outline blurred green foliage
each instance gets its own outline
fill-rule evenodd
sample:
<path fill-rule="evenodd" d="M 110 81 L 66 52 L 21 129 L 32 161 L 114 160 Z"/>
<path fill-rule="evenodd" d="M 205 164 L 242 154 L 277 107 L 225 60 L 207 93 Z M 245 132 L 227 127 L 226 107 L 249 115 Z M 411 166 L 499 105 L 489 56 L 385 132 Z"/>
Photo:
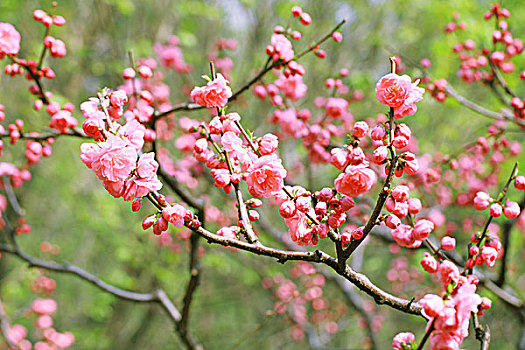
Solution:
<path fill-rule="evenodd" d="M 122 83 L 121 70 L 129 65 L 128 50 L 132 50 L 136 58 L 153 56 L 152 43 L 165 41 L 171 33 L 179 36 L 186 60 L 195 67 L 186 83 L 201 84 L 200 75 L 208 72 L 207 54 L 220 37 L 235 38 L 240 46 L 230 54 L 235 64 L 231 82 L 234 90 L 246 82 L 267 59 L 264 52 L 274 25 L 287 23 L 293 2 L 279 0 L 265 1 L 246 0 L 188 1 L 84 0 L 58 2 L 57 13 L 67 18 L 67 26 L 53 30 L 53 35 L 63 40 L 68 47 L 68 57 L 59 60 L 47 59 L 58 77 L 45 85 L 59 102 L 71 101 L 77 106 L 104 86 L 115 87 Z M 177 253 L 158 247 L 150 232 L 140 230 L 141 214 L 131 213 L 129 204 L 112 198 L 79 159 L 80 140 L 61 138 L 56 141 L 53 158 L 45 159 L 32 170 L 33 180 L 17 191 L 34 232 L 18 239 L 27 252 L 38 257 L 74 263 L 122 288 L 147 292 L 161 285 L 180 306 L 188 274 L 186 242 L 180 241 L 181 251 Z M 373 88 L 377 79 L 389 69 L 388 57 L 394 53 L 406 57 L 407 70 L 415 72 L 409 64 L 426 57 L 433 62 L 431 73 L 434 78 L 445 77 L 464 94 L 496 111 L 504 106 L 481 86 L 462 86 L 455 74 L 459 62 L 450 49 L 456 42 L 471 38 L 480 46 L 489 44 L 492 27 L 481 19 L 490 2 L 469 0 L 419 0 L 319 1 L 312 0 L 299 2 L 313 17 L 313 25 L 301 28 L 303 36 L 299 48 L 325 34 L 342 18 L 349 18 L 342 30 L 345 39 L 341 45 L 330 41 L 323 45 L 328 55 L 324 62 L 310 54 L 300 62 L 307 68 L 308 96 L 300 105 L 310 106 L 316 96 L 325 94 L 323 81 L 345 67 L 350 68 L 349 85 L 365 92 L 366 100 L 350 107 L 355 118 L 362 120 L 384 110 L 374 99 Z M 287 269 L 271 260 L 208 245 L 202 263 L 203 273 L 190 321 L 192 332 L 208 349 L 303 349 L 307 343 L 293 343 L 288 335 L 290 325 L 284 317 L 266 315 L 273 307 L 272 295 L 259 287 L 261 278 Z M 72 276 L 50 273 L 57 282 L 55 295 L 59 308 L 55 318 L 57 330 L 72 331 L 76 338 L 75 349 L 172 349 L 181 346 L 172 325 L 158 306 L 121 301 Z M 450 101 L 445 106 L 427 98 L 420 104 L 417 116 L 406 121 L 418 137 L 421 152 L 456 152 L 487 128 L 488 121 Z M 5 255 L 1 259 L 1 296 L 13 321 L 31 326 L 21 312 L 34 297 L 28 286 L 38 273 L 15 258 Z M 39 8 L 50 11 L 51 1 L 21 0 L 1 0 L 0 21 L 13 23 L 22 35 L 22 56 L 35 58 L 39 53 L 44 28 L 32 20 L 32 10 Z M 42 130 L 44 113 L 33 111 L 26 81 L 0 75 L 0 103 L 5 104 L 8 121 L 24 115 L 27 130 Z M 512 348 L 517 339 L 518 320 L 494 297 L 494 307 L 482 319 L 491 325 L 494 349 Z M 389 268 L 388 249 L 383 242 L 372 241 L 365 252 L 363 269 L 379 286 L 389 290 L 391 284 L 383 277 Z M 386 348 L 397 331 L 414 330 L 418 336 L 425 330 L 421 318 L 404 315 L 379 307 L 386 317 L 379 334 L 382 348 Z M 257 100 L 248 92 L 235 106 L 249 128 L 259 134 L 271 129 L 265 121 L 270 110 L 267 104 Z M 360 316 L 350 307 L 347 327 L 339 332 L 329 345 L 335 348 L 360 348 L 364 332 L 356 326 Z M 518 1 L 508 1 L 511 29 L 516 33 L 525 33 L 525 7 Z M 455 10 L 467 25 L 467 31 L 445 36 L 443 29 Z M 170 72 L 166 80 L 172 90 L 172 102 L 184 101 L 182 77 Z M 329 184 L 333 178 L 326 176 L 329 167 L 317 167 L 313 179 L 316 189 Z M 39 251 L 39 243 L 46 240 L 61 247 L 59 256 L 49 256 Z M 524 289 L 523 267 L 511 265 L 509 279 Z M 514 234 L 512 247 L 523 247 L 523 236 Z M 522 82 L 509 77 L 511 87 L 524 91 Z M 421 252 L 405 253 L 417 264 Z M 521 250 L 512 250 L 513 261 L 520 261 Z M 464 348 L 478 347 L 471 336 Z M 523 133 L 515 133 L 510 136 L 523 142 Z M 337 290 L 330 290 L 335 299 L 343 299 Z M 517 67 L 524 67 L 523 57 L 516 61 Z M 10 159 L 2 161 L 22 162 L 22 158 Z M 151 212 L 152 208 L 145 206 L 141 213 Z"/>

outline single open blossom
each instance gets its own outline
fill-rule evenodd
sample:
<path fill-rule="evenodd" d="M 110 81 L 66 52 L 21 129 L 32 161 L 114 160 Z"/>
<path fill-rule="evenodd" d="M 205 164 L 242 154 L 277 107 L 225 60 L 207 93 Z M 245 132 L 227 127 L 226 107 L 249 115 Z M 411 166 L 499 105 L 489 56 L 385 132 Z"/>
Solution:
<path fill-rule="evenodd" d="M 156 174 L 159 164 L 155 161 L 153 152 L 142 154 L 138 160 L 137 167 L 132 176 L 125 180 L 122 196 L 125 201 L 130 201 L 136 198 L 141 198 L 145 196 L 150 192 L 159 190 L 162 188 L 162 184 L 159 180 Z"/>
<path fill-rule="evenodd" d="M 117 136 L 110 135 L 105 142 L 102 142 L 97 145 L 86 143 L 82 144 L 81 149 L 81 160 L 90 168 L 94 171 L 100 179 L 113 182 L 123 182 L 135 167 L 138 156 L 135 148 L 131 147 L 121 138 Z"/>
<path fill-rule="evenodd" d="M 14 27 L 14 26 L 9 23 L 0 23 L 0 60 L 6 55 L 17 55 L 20 49 L 20 40 L 21 38 L 19 33 Z"/>
<path fill-rule="evenodd" d="M 412 84 L 410 77 L 406 75 L 399 76 L 393 72 L 382 77 L 378 82 L 375 89 L 376 96 L 379 102 L 388 106 L 394 108 L 395 116 L 397 118 L 413 115 L 417 109 L 415 103 L 421 100 L 424 92 L 424 89 L 417 87 L 417 82 Z"/>
<path fill-rule="evenodd" d="M 362 165 L 358 165 L 356 166 L 348 166 L 343 173 L 342 173 L 335 179 L 334 184 L 337 191 L 351 197 L 355 197 L 370 190 L 373 187 L 377 180 L 376 174 L 370 169 Z"/>
<path fill-rule="evenodd" d="M 215 79 L 207 83 L 207 85 L 203 87 L 195 87 L 191 92 L 191 96 L 195 103 L 205 107 L 210 108 L 216 107 L 223 108 L 227 104 L 228 100 L 232 95 L 231 88 L 227 85 L 230 82 L 224 78 L 222 74 L 218 73 Z"/>
<path fill-rule="evenodd" d="M 278 137 L 270 133 L 264 135 L 261 139 L 259 143 L 259 149 L 258 149 L 262 156 L 263 155 L 268 155 L 276 151 L 278 147 Z"/>
<path fill-rule="evenodd" d="M 287 173 L 282 165 L 282 161 L 274 154 L 263 156 L 252 163 L 251 165 L 247 170 L 246 181 L 248 185 L 248 190 L 253 197 L 269 197 L 274 193 L 282 189 L 284 185 L 284 179 Z"/>

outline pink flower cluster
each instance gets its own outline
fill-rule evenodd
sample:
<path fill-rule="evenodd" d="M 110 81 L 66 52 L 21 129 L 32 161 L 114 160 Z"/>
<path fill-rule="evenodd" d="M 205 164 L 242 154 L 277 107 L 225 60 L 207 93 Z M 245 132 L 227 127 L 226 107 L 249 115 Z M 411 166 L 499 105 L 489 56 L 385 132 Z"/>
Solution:
<path fill-rule="evenodd" d="M 215 107 L 222 108 L 227 105 L 228 99 L 232 96 L 232 92 L 229 86 L 226 85 L 230 83 L 222 76 L 219 72 L 214 80 L 208 82 L 206 86 L 202 87 L 195 87 L 191 92 L 191 97 L 195 103 L 208 108 L 213 108 Z"/>
<path fill-rule="evenodd" d="M 266 51 L 269 56 L 271 56 L 274 61 L 281 59 L 285 62 L 291 61 L 295 55 L 291 42 L 287 39 L 285 35 L 274 33 L 271 38 L 271 45 L 266 46 Z"/>
<path fill-rule="evenodd" d="M 105 141 L 98 144 L 86 143 L 82 144 L 81 149 L 81 158 L 84 163 L 97 174 L 110 194 L 116 198 L 123 197 L 126 202 L 146 195 L 151 191 L 158 191 L 162 186 L 156 175 L 158 164 L 154 159 L 154 153 L 148 153 L 141 155 L 137 162 L 138 155 L 136 148 L 130 143 L 129 139 L 114 135 L 110 135 Z"/>
<path fill-rule="evenodd" d="M 71 115 L 74 110 L 74 105 L 71 103 L 66 103 L 61 109 L 59 104 L 56 102 L 51 102 L 46 108 L 46 112 L 51 115 L 51 119 L 49 125 L 52 128 L 62 133 L 67 132 L 67 129 L 76 127 L 78 125 L 78 121 Z"/>
<path fill-rule="evenodd" d="M 421 100 L 424 92 L 424 89 L 417 87 L 418 82 L 412 83 L 410 77 L 406 75 L 400 76 L 394 73 L 390 73 L 382 77 L 378 82 L 375 89 L 376 96 L 379 102 L 388 106 L 394 108 L 394 117 L 397 118 L 414 115 L 417 110 L 415 103 Z"/>
<path fill-rule="evenodd" d="M 511 219 L 515 219 L 519 216 L 521 211 L 518 203 L 511 201 L 507 199 L 505 203 L 504 209 L 500 203 L 501 202 L 496 201 L 490 197 L 490 195 L 485 192 L 480 191 L 476 193 L 473 201 L 476 210 L 486 210 L 490 205 L 490 215 L 493 217 L 498 217 L 504 214 L 507 218 Z"/>
<path fill-rule="evenodd" d="M 391 234 L 393 239 L 401 246 L 409 248 L 416 248 L 420 246 L 423 241 L 427 238 L 434 229 L 434 224 L 431 220 L 421 219 L 414 225 L 413 229 L 411 226 L 404 224 L 399 224 L 396 229 L 391 230 Z"/>
<path fill-rule="evenodd" d="M 275 86 L 279 88 L 286 97 L 293 101 L 296 101 L 305 96 L 307 90 L 307 86 L 303 82 L 302 76 L 298 74 L 293 75 L 288 73 L 288 76 L 281 74 L 281 76 L 274 82 Z"/>
<path fill-rule="evenodd" d="M 0 60 L 6 55 L 17 55 L 20 49 L 20 42 L 21 38 L 19 33 L 14 27 L 14 26 L 9 23 L 0 23 Z"/>
<path fill-rule="evenodd" d="M 388 216 L 386 220 L 386 225 L 392 229 L 396 229 L 400 223 L 400 219 L 405 218 L 408 214 L 415 215 L 419 213 L 422 208 L 421 201 L 417 198 L 409 198 L 409 193 L 410 189 L 404 185 L 398 185 L 392 189 L 391 194 L 386 201 L 385 206 L 388 211 L 393 214 Z"/>
<path fill-rule="evenodd" d="M 191 64 L 189 64 L 184 61 L 184 57 L 182 51 L 179 46 L 179 39 L 176 35 L 171 35 L 168 39 L 167 45 L 163 45 L 159 43 L 155 43 L 153 47 L 158 57 L 161 64 L 166 68 L 170 68 L 180 73 L 187 73 L 191 72 L 193 68 Z"/>
<path fill-rule="evenodd" d="M 470 317 L 472 312 L 478 312 L 478 308 L 482 303 L 482 298 L 476 292 L 478 279 L 472 276 L 468 278 L 459 277 L 452 296 L 444 300 L 440 297 L 432 294 L 428 294 L 418 302 L 424 307 L 424 315 L 429 319 L 428 324 L 434 323 L 434 329 L 430 336 L 430 342 L 432 349 L 447 349 L 454 350 L 458 349 L 464 338 L 468 336 L 468 330 Z"/>

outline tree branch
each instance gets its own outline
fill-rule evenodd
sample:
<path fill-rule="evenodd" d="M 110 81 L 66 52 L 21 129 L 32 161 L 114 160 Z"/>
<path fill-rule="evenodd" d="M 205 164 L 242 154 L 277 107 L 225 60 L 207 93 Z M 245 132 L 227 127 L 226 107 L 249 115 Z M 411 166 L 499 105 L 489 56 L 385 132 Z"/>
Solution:
<path fill-rule="evenodd" d="M 211 243 L 215 243 L 228 247 L 233 247 L 259 255 L 272 257 L 283 263 L 290 260 L 305 261 L 320 263 L 324 264 L 330 267 L 340 275 L 355 285 L 361 290 L 373 297 L 377 304 L 385 304 L 393 308 L 410 314 L 421 315 L 422 307 L 418 304 L 412 301 L 396 297 L 384 291 L 375 285 L 364 275 L 356 272 L 347 265 L 342 271 L 339 269 L 337 260 L 324 252 L 317 250 L 314 252 L 308 252 L 288 251 L 267 247 L 261 244 L 256 245 L 233 239 L 226 238 L 215 234 L 205 229 L 202 226 L 198 228 L 188 227 Z"/>

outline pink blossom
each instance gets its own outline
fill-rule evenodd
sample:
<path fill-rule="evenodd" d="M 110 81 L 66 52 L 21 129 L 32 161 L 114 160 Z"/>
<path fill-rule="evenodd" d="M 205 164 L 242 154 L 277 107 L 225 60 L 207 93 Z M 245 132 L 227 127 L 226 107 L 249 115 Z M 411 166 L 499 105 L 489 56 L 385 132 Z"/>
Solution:
<path fill-rule="evenodd" d="M 456 265 L 450 261 L 449 260 L 445 260 L 440 264 L 439 269 L 442 282 L 444 285 L 448 285 L 452 280 L 457 281 L 460 275 L 459 271 Z"/>
<path fill-rule="evenodd" d="M 298 242 L 299 245 L 306 246 L 311 246 L 317 244 L 313 240 L 312 230 L 307 228 L 306 223 L 306 216 L 301 212 L 297 211 L 295 215 L 287 219 L 285 219 L 285 223 L 289 230 L 290 235 L 293 241 Z"/>
<path fill-rule="evenodd" d="M 424 92 L 424 89 L 417 87 L 417 82 L 412 85 L 410 77 L 406 75 L 399 76 L 393 72 L 382 77 L 378 82 L 375 89 L 376 96 L 380 103 L 387 105 L 395 109 L 395 117 L 399 118 L 412 115 L 416 112 L 417 108 L 414 104 L 421 100 Z"/>
<path fill-rule="evenodd" d="M 0 23 L 0 60 L 6 55 L 17 55 L 20 49 L 20 41 L 21 37 L 17 30 L 9 23 Z"/>
<path fill-rule="evenodd" d="M 518 175 L 515 179 L 514 185 L 515 187 L 516 188 L 520 190 L 525 190 L 525 176 L 521 175 L 519 177 Z"/>
<path fill-rule="evenodd" d="M 307 86 L 303 82 L 302 76 L 298 74 L 290 75 L 287 77 L 281 74 L 281 76 L 274 83 L 283 93 L 286 97 L 293 101 L 296 101 L 305 96 L 307 90 Z"/>
<path fill-rule="evenodd" d="M 352 131 L 352 135 L 358 138 L 360 138 L 364 137 L 367 133 L 369 128 L 367 123 L 363 121 L 359 121 L 355 123 Z"/>
<path fill-rule="evenodd" d="M 336 119 L 340 118 L 344 113 L 346 113 L 348 106 L 348 101 L 342 98 L 337 98 L 331 97 L 327 99 L 325 106 L 325 112 L 327 116 Z"/>
<path fill-rule="evenodd" d="M 287 173 L 283 167 L 281 160 L 274 154 L 263 156 L 255 161 L 251 165 L 247 170 L 246 180 L 250 194 L 255 197 L 269 197 L 274 193 L 282 189 L 284 185 L 284 179 Z"/>
<path fill-rule="evenodd" d="M 215 79 L 207 83 L 207 85 L 203 87 L 196 87 L 191 91 L 191 96 L 195 103 L 210 108 L 216 107 L 223 108 L 227 104 L 228 100 L 232 95 L 232 90 L 226 85 L 230 83 L 222 76 L 222 74 L 218 73 Z"/>
<path fill-rule="evenodd" d="M 438 263 L 436 259 L 429 253 L 428 252 L 424 252 L 424 258 L 420 261 L 421 265 L 425 271 L 429 273 L 433 273 L 437 272 L 438 268 Z"/>
<path fill-rule="evenodd" d="M 416 239 L 419 240 L 425 240 L 434 229 L 434 223 L 431 221 L 424 219 L 422 219 L 418 221 L 414 227 L 413 233 Z"/>
<path fill-rule="evenodd" d="M 349 162 L 348 156 L 348 152 L 340 148 L 336 148 L 331 149 L 331 154 L 330 163 L 338 169 L 343 170 Z"/>
<path fill-rule="evenodd" d="M 418 303 L 423 306 L 424 314 L 429 318 L 433 318 L 438 316 L 442 311 L 445 307 L 445 305 L 442 298 L 436 295 L 432 294 L 426 294 Z"/>
<path fill-rule="evenodd" d="M 190 72 L 192 68 L 191 64 L 187 64 L 184 60 L 182 50 L 178 46 L 178 39 L 176 40 L 170 40 L 168 45 L 162 45 L 158 43 L 154 44 L 154 49 L 158 57 L 160 62 L 164 67 L 173 69 L 180 73 L 185 73 Z"/>
<path fill-rule="evenodd" d="M 51 120 L 49 124 L 50 127 L 62 133 L 66 132 L 68 128 L 72 128 L 77 126 L 78 122 L 77 122 L 76 118 L 72 117 L 71 112 L 65 110 L 61 110 L 53 115 Z"/>
<path fill-rule="evenodd" d="M 397 228 L 390 231 L 392 237 L 396 242 L 398 244 L 405 247 L 410 248 L 416 248 L 420 246 L 422 242 L 421 240 L 416 240 L 413 234 L 410 226 L 404 224 L 400 224 Z"/>
<path fill-rule="evenodd" d="M 475 197 L 474 200 L 474 205 L 476 210 L 485 210 L 490 204 L 491 197 L 486 193 L 484 192 L 477 192 Z"/>
<path fill-rule="evenodd" d="M 138 157 L 137 152 L 133 147 L 129 147 L 127 143 L 118 136 L 110 135 L 105 142 L 102 142 L 97 145 L 83 143 L 81 147 L 81 158 L 84 163 L 95 172 L 100 179 L 113 182 L 124 181 L 135 167 L 136 162 Z"/>
<path fill-rule="evenodd" d="M 184 217 L 186 213 L 186 210 L 182 205 L 178 204 L 172 204 L 174 205 L 169 205 L 162 210 L 162 214 L 165 220 L 172 223 L 175 227 L 179 228 L 183 226 L 184 224 Z"/>
<path fill-rule="evenodd" d="M 144 125 L 140 123 L 135 119 L 131 119 L 123 126 L 119 130 L 118 134 L 128 141 L 130 146 L 134 147 L 137 151 L 141 150 L 144 144 L 144 140 L 146 129 Z"/>
<path fill-rule="evenodd" d="M 268 155 L 276 151 L 278 147 L 278 137 L 274 135 L 269 133 L 264 135 L 261 139 L 259 143 L 259 149 L 258 149 L 262 156 L 267 155 Z"/>
<path fill-rule="evenodd" d="M 290 218 L 295 215 L 296 211 L 296 208 L 294 202 L 290 200 L 286 200 L 288 201 L 283 202 L 280 206 L 279 212 L 283 218 Z"/>
<path fill-rule="evenodd" d="M 279 109 L 275 110 L 272 116 L 272 122 L 277 122 L 285 132 L 294 138 L 299 138 L 304 136 L 308 134 L 308 130 L 302 120 L 298 118 L 296 111 L 290 108 L 289 109 L 281 110 Z"/>
<path fill-rule="evenodd" d="M 484 246 L 481 251 L 481 256 L 483 260 L 489 267 L 493 267 L 495 264 L 495 259 L 496 261 L 498 255 L 497 250 L 492 247 L 486 246 Z"/>
<path fill-rule="evenodd" d="M 132 177 L 125 180 L 125 189 L 122 195 L 124 200 L 128 201 L 146 196 L 150 192 L 157 191 L 162 188 L 162 184 L 157 177 L 156 173 L 159 165 L 155 160 L 155 154 L 152 152 L 140 155 L 136 169 Z"/>
<path fill-rule="evenodd" d="M 512 219 L 514 219 L 519 216 L 520 212 L 520 208 L 518 203 L 511 201 L 507 199 L 506 204 L 504 210 L 504 214 L 507 218 Z"/>
<path fill-rule="evenodd" d="M 49 328 L 53 326 L 53 319 L 48 315 L 43 315 L 39 317 L 38 317 L 36 321 L 36 327 L 42 329 L 44 329 Z"/>
<path fill-rule="evenodd" d="M 27 329 L 23 326 L 19 324 L 13 324 L 7 331 L 6 337 L 8 337 L 11 342 L 15 344 L 17 344 L 27 337 Z"/>
<path fill-rule="evenodd" d="M 381 141 L 385 139 L 386 137 L 386 132 L 384 128 L 382 126 L 378 125 L 379 126 L 376 126 L 371 130 L 370 135 L 371 139 L 377 141 Z"/>
<path fill-rule="evenodd" d="M 406 332 L 402 333 L 398 333 L 393 339 L 392 344 L 393 350 L 404 350 L 404 346 L 409 345 L 411 345 L 414 341 L 415 343 L 415 337 L 413 333 L 409 332 Z"/>
<path fill-rule="evenodd" d="M 502 206 L 498 203 L 492 203 L 494 204 L 490 205 L 490 215 L 493 217 L 498 217 L 502 215 L 503 210 Z"/>
<path fill-rule="evenodd" d="M 236 233 L 238 229 L 234 226 L 229 226 L 231 227 L 223 227 L 219 230 L 218 230 L 216 234 L 219 236 L 221 236 L 230 239 L 237 239 Z"/>
<path fill-rule="evenodd" d="M 386 226 L 387 226 L 392 229 L 394 229 L 398 227 L 401 223 L 400 219 L 396 216 L 394 215 L 388 215 L 385 221 Z"/>
<path fill-rule="evenodd" d="M 399 185 L 392 189 L 391 194 L 394 199 L 399 202 L 405 202 L 408 200 L 409 194 L 410 189 L 406 186 L 402 185 Z"/>
<path fill-rule="evenodd" d="M 55 300 L 51 299 L 37 299 L 32 302 L 31 307 L 32 311 L 38 314 L 43 315 L 51 315 L 55 313 L 57 309 L 57 304 Z"/>
<path fill-rule="evenodd" d="M 282 34 L 273 34 L 271 37 L 271 43 L 273 47 L 273 51 L 277 58 L 281 58 L 285 63 L 293 59 L 295 55 L 291 42 Z"/>
<path fill-rule="evenodd" d="M 446 236 L 442 238 L 441 243 L 441 248 L 446 251 L 448 251 L 454 249 L 456 245 L 456 240 L 453 238 L 449 236 Z"/>
<path fill-rule="evenodd" d="M 380 146 L 374 150 L 372 157 L 372 162 L 376 164 L 382 164 L 384 160 L 388 157 L 388 148 L 385 146 Z"/>
<path fill-rule="evenodd" d="M 409 198 L 408 201 L 408 212 L 413 215 L 417 214 L 422 209 L 422 205 L 421 202 L 418 198 Z"/>
<path fill-rule="evenodd" d="M 335 179 L 334 184 L 337 191 L 351 197 L 355 197 L 370 190 L 375 184 L 377 180 L 376 174 L 370 169 L 362 165 L 355 166 L 349 166 L 346 168 L 344 173 L 342 173 Z"/>
<path fill-rule="evenodd" d="M 379 102 L 394 108 L 401 107 L 409 96 L 410 92 L 412 89 L 412 85 L 410 77 L 406 75 L 399 76 L 393 72 L 382 77 L 378 82 L 375 89 L 376 96 Z"/>
<path fill-rule="evenodd" d="M 223 147 L 224 150 L 230 152 L 235 151 L 240 153 L 244 153 L 245 151 L 242 145 L 243 141 L 237 136 L 237 134 L 231 131 L 227 131 L 221 138 L 221 143 Z"/>
<path fill-rule="evenodd" d="M 119 90 L 112 92 L 110 98 L 110 102 L 112 106 L 120 108 L 124 106 L 128 101 L 127 93 L 123 90 Z"/>

